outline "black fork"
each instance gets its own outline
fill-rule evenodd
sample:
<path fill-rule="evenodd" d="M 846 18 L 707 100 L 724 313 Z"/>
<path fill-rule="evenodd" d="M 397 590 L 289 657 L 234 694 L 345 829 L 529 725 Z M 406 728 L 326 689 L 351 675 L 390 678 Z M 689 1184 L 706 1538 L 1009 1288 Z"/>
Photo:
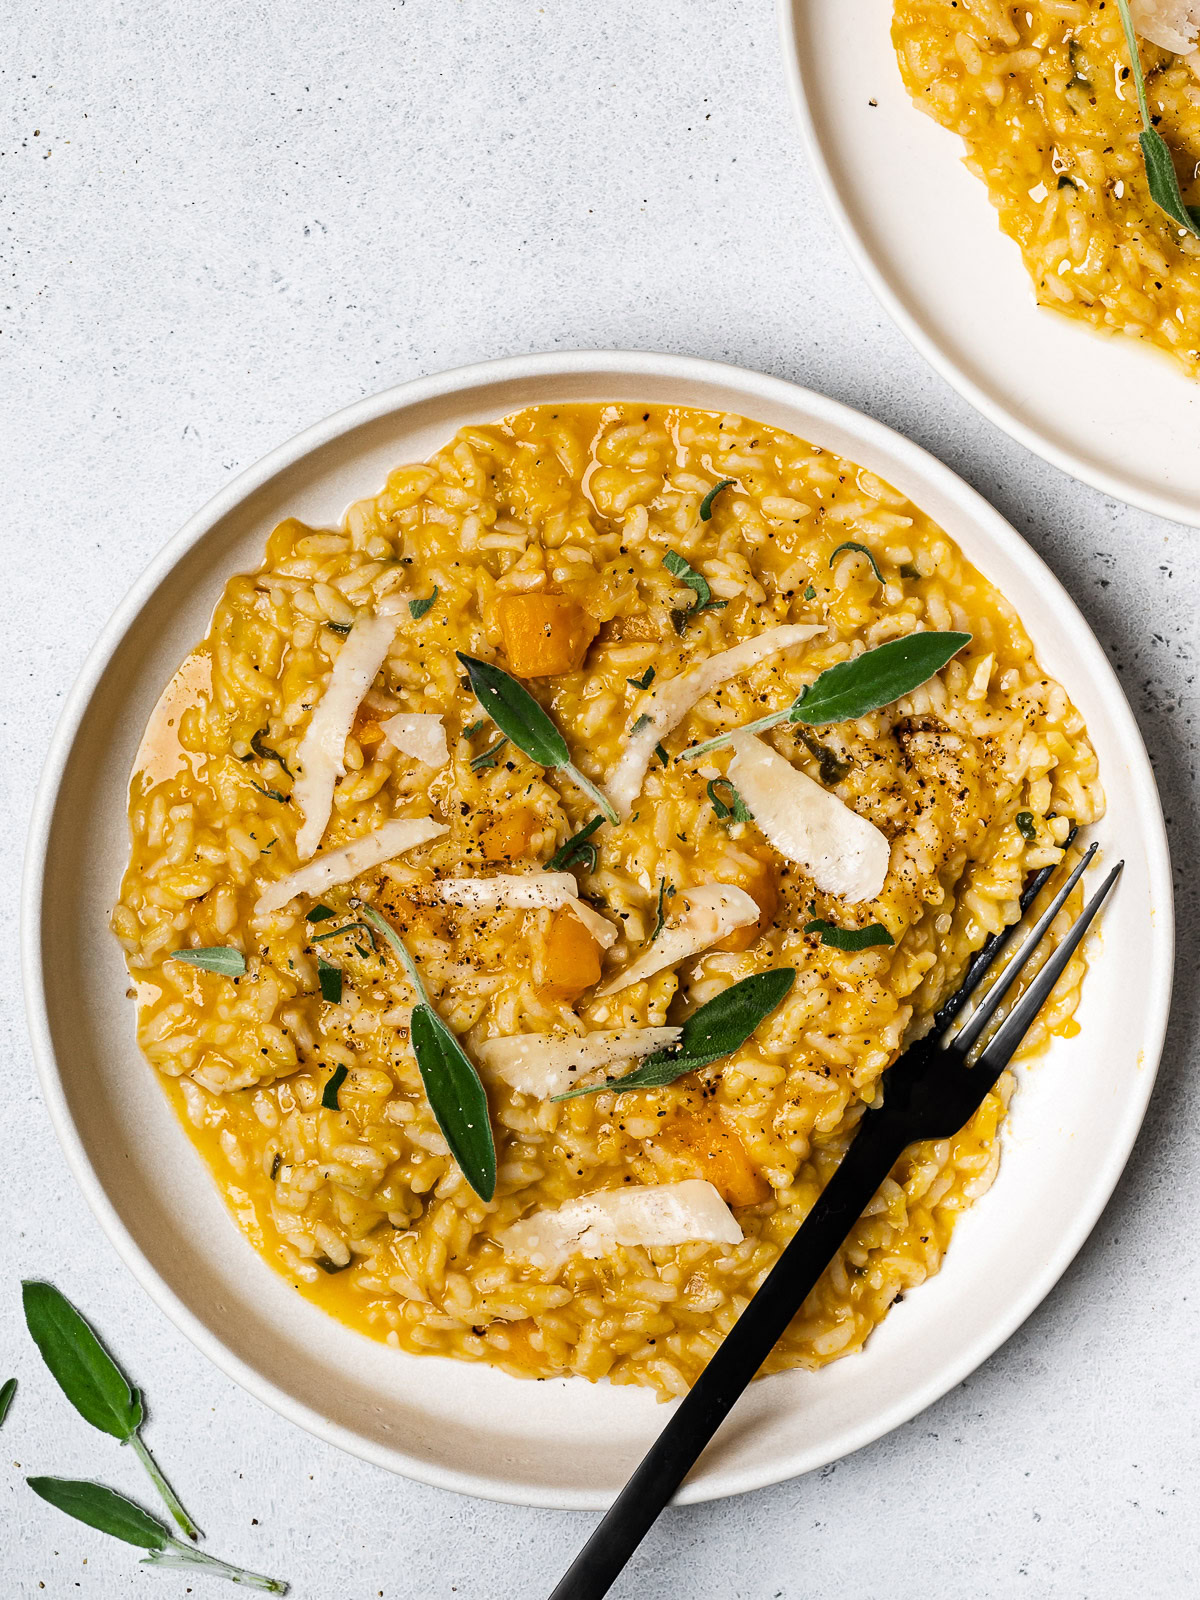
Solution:
<path fill-rule="evenodd" d="M 762 1364 L 906 1148 L 914 1142 L 950 1138 L 970 1120 L 1015 1053 L 1122 869 L 1117 863 L 973 1063 L 967 1058 L 1090 863 L 1098 846 L 1092 845 L 1041 915 L 1016 954 L 967 1021 L 954 1032 L 955 1021 L 1020 924 L 990 938 L 969 965 L 962 985 L 936 1015 L 930 1033 L 907 1048 L 885 1073 L 883 1102 L 867 1110 L 838 1168 L 780 1258 L 551 1595 L 549 1600 L 600 1600 Z M 1022 918 L 1057 869 L 1048 867 L 1032 877 L 1021 897 Z"/>

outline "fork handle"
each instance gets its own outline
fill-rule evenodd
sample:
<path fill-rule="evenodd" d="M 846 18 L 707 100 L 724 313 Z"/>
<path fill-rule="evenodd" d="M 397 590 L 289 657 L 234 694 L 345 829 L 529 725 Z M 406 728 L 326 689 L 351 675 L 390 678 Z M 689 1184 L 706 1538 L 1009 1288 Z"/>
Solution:
<path fill-rule="evenodd" d="M 838 1168 L 757 1292 L 672 1416 L 548 1600 L 601 1600 L 773 1348 L 912 1138 L 900 1119 L 881 1111 L 868 1111 Z"/>

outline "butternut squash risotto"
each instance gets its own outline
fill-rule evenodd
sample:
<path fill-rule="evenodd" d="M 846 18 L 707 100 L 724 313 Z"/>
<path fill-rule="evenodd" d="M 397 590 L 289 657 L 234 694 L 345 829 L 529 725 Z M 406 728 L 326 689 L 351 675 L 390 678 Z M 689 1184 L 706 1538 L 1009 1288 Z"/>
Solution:
<path fill-rule="evenodd" d="M 282 522 L 256 572 L 231 578 L 204 638 L 167 688 L 146 732 L 130 788 L 131 859 L 112 918 L 135 984 L 139 1041 L 253 1248 L 330 1314 L 402 1349 L 490 1362 L 523 1377 L 574 1373 L 679 1394 L 693 1381 L 814 1202 L 906 1037 L 920 1031 L 987 935 L 1013 921 L 1025 876 L 1061 858 L 1069 830 L 1103 811 L 1096 759 L 1068 694 L 1043 674 L 1015 611 L 920 510 L 871 473 L 797 438 L 736 416 L 614 403 L 541 407 L 462 432 L 427 463 L 400 467 L 335 530 Z M 994 1179 L 1009 1073 L 959 1137 L 908 1151 L 776 1350 L 768 1368 L 815 1367 L 860 1348 L 897 1296 L 938 1270 L 957 1217 Z M 1075 957 L 1029 1041 L 1070 1028 L 1085 964 Z"/>
<path fill-rule="evenodd" d="M 991 0 L 895 0 L 893 38 L 904 82 L 916 105 L 965 140 L 967 166 L 986 183 L 1002 227 L 1022 251 L 1039 303 L 1104 330 L 1148 341 L 1173 355 L 1192 376 L 1200 375 L 1200 241 L 1153 202 L 1138 137 L 1141 125 L 1128 51 L 1116 0 L 1032 0 L 1015 6 Z M 1194 48 L 1200 11 L 1187 0 L 1131 0 L 1153 124 L 1171 151 L 1185 201 L 1200 202 L 1200 53 Z"/>

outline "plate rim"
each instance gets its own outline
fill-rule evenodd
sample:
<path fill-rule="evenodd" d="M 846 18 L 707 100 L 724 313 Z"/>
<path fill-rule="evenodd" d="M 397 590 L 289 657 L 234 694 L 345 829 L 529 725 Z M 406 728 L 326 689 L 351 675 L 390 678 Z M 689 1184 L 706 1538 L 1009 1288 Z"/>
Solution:
<path fill-rule="evenodd" d="M 1125 505 L 1157 515 L 1180 526 L 1200 528 L 1200 497 L 1175 496 L 1130 486 L 1123 478 L 1050 441 L 1018 417 L 1002 400 L 970 376 L 910 307 L 899 286 L 863 240 L 838 189 L 808 94 L 804 55 L 800 40 L 800 7 L 814 0 L 776 0 L 776 16 L 789 95 L 806 155 L 823 201 L 851 260 L 885 311 L 923 358 L 969 404 L 1009 437 L 1062 472 Z M 960 137 L 945 129 L 948 138 Z"/>
<path fill-rule="evenodd" d="M 1164 818 L 1149 757 L 1122 687 L 1084 615 L 1040 555 L 981 494 L 923 447 L 863 412 L 783 378 L 707 359 L 646 351 L 581 350 L 498 358 L 415 378 L 354 402 L 294 435 L 231 479 L 163 546 L 126 593 L 90 650 L 62 707 L 32 805 L 20 894 L 20 957 L 27 1020 L 41 1092 L 69 1168 L 107 1238 L 151 1299 L 217 1368 L 280 1415 L 348 1453 L 422 1483 L 507 1503 L 563 1509 L 603 1509 L 611 1500 L 603 1491 L 560 1489 L 551 1497 L 537 1487 L 450 1467 L 368 1440 L 294 1397 L 233 1352 L 186 1306 L 138 1247 L 93 1167 L 69 1106 L 54 1054 L 42 967 L 41 914 L 49 835 L 58 793 L 78 730 L 109 662 L 155 589 L 212 528 L 271 479 L 323 446 L 367 423 L 432 399 L 501 383 L 590 372 L 732 386 L 763 401 L 803 406 L 832 425 L 853 431 L 863 444 L 899 453 L 933 490 L 941 490 L 1061 597 L 1082 634 L 1076 642 L 1100 669 L 1114 716 L 1155 802 L 1144 836 L 1149 884 L 1155 889 L 1156 934 L 1163 951 L 1155 966 L 1142 1069 L 1123 1103 L 1118 1137 L 1056 1244 L 1004 1315 L 951 1362 L 858 1425 L 844 1428 L 833 1459 L 841 1459 L 912 1419 L 984 1363 L 1036 1309 L 1075 1258 L 1104 1210 L 1129 1159 L 1155 1082 L 1168 1022 L 1174 967 L 1173 887 Z M 784 1458 L 776 1468 L 717 1468 L 684 1485 L 674 1503 L 694 1504 L 760 1489 L 813 1469 Z"/>

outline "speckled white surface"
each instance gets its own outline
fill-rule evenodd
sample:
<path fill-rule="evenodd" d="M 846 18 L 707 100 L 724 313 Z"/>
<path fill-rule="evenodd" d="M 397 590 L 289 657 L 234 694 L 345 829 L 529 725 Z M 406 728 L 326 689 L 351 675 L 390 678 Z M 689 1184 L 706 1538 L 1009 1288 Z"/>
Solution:
<path fill-rule="evenodd" d="M 233 472 L 332 408 L 403 378 L 491 355 L 558 347 L 653 347 L 713 356 L 793 377 L 861 408 L 920 440 L 994 500 L 1064 578 L 1119 667 L 1159 773 L 1175 858 L 1182 949 L 1173 1022 L 1157 1097 L 1126 1178 L 1083 1254 L 1041 1310 L 979 1373 L 904 1429 L 819 1475 L 662 1520 L 616 1594 L 670 1600 L 920 1600 L 1186 1595 L 1200 1585 L 1195 1525 L 1200 1175 L 1194 942 L 1197 932 L 1197 535 L 1117 505 L 1043 465 L 975 415 L 907 348 L 850 270 L 804 172 L 782 85 L 771 0 L 545 0 L 360 0 L 359 5 L 33 0 L 0 13 L 0 505 L 7 615 L 0 708 L 0 841 L 11 902 L 33 781 L 63 695 L 108 613 L 154 551 Z M 41 1367 L 19 1319 L 19 1277 L 49 1276 L 86 1308 L 150 1399 L 149 1440 L 221 1555 L 288 1577 L 299 1600 L 485 1600 L 546 1594 L 594 1519 L 485 1504 L 405 1483 L 318 1444 L 243 1395 L 190 1349 L 119 1265 L 66 1174 L 32 1081 L 9 932 L 0 949 L 5 1094 L 0 1159 L 9 1216 L 0 1263 L 0 1360 L 22 1383 L 0 1442 L 0 1592 L 5 1598 L 195 1593 L 185 1575 L 139 1570 L 134 1551 L 66 1521 L 23 1487 L 24 1473 L 96 1476 L 141 1496 L 137 1462 L 70 1412 Z"/>

